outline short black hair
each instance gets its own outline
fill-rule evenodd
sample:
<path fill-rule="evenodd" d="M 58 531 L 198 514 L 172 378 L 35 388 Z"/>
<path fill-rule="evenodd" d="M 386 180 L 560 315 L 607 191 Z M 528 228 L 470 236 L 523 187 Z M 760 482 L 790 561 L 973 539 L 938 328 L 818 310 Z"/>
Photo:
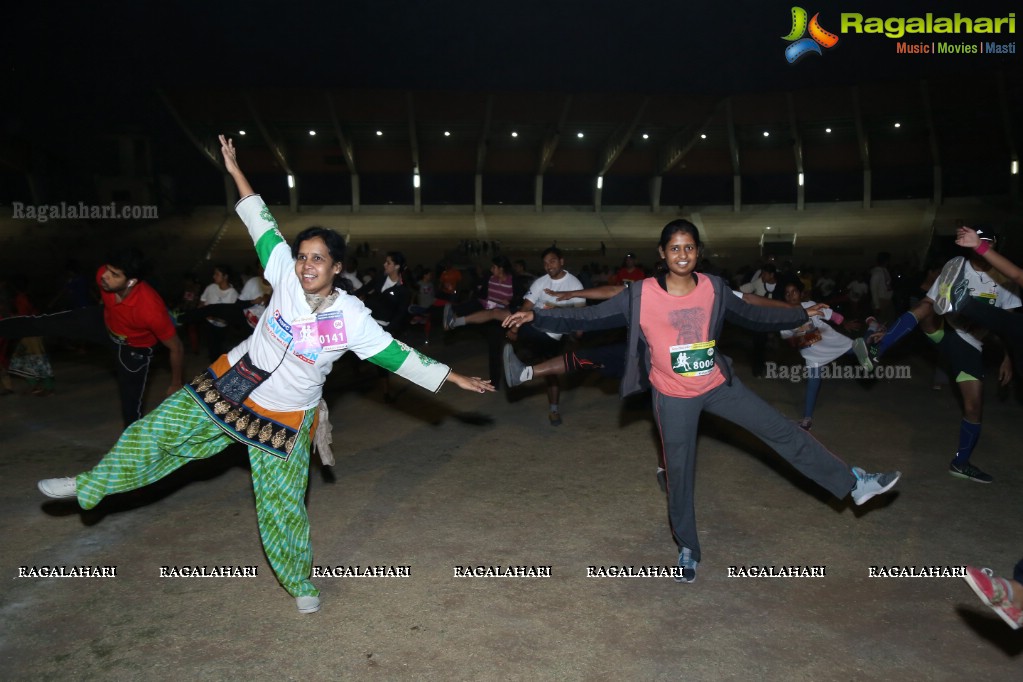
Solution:
<path fill-rule="evenodd" d="M 554 246 L 552 246 L 547 248 L 542 252 L 541 257 L 543 260 L 549 254 L 554 254 L 559 260 L 564 258 L 561 250 Z"/>
<path fill-rule="evenodd" d="M 499 255 L 492 258 L 492 264 L 502 269 L 505 274 L 511 273 L 511 263 L 507 256 Z"/>
<path fill-rule="evenodd" d="M 139 250 L 133 247 L 119 247 L 108 252 L 105 262 L 105 264 L 123 272 L 128 279 L 142 279 L 146 270 L 146 264 L 143 253 Z"/>
<path fill-rule="evenodd" d="M 344 238 L 333 229 L 316 226 L 311 226 L 298 234 L 292 243 L 291 248 L 293 258 L 297 260 L 298 254 L 298 250 L 301 243 L 307 240 L 319 237 L 323 240 L 328 249 L 328 252 L 334 262 L 344 264 L 346 252 L 346 246 Z"/>

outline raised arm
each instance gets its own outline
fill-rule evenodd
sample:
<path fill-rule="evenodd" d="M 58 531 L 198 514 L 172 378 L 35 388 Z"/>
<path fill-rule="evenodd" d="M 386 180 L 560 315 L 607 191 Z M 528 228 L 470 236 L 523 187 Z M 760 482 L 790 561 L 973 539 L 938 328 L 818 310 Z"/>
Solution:
<path fill-rule="evenodd" d="M 264 270 L 264 277 L 274 289 L 281 287 L 285 278 L 294 275 L 292 268 L 268 267 L 271 256 L 280 245 L 287 245 L 278 227 L 277 222 L 260 196 L 256 194 L 237 164 L 237 153 L 232 141 L 220 134 L 219 139 L 222 145 L 222 152 L 226 169 L 234 180 L 241 196 L 235 209 L 252 238 L 260 263 Z M 287 257 L 291 260 L 290 249 Z"/>
<path fill-rule="evenodd" d="M 985 242 L 983 247 L 976 231 L 971 228 L 963 226 L 958 229 L 957 233 L 956 244 L 960 246 L 973 249 L 993 266 L 998 271 L 1019 285 L 1023 287 L 1023 271 L 1008 259 L 998 253 Z"/>
<path fill-rule="evenodd" d="M 222 153 L 224 160 L 224 164 L 227 171 L 235 181 L 239 194 L 239 198 L 244 198 L 255 193 L 251 186 L 240 169 L 237 163 L 237 155 L 232 141 L 221 134 L 218 137 L 222 147 Z"/>

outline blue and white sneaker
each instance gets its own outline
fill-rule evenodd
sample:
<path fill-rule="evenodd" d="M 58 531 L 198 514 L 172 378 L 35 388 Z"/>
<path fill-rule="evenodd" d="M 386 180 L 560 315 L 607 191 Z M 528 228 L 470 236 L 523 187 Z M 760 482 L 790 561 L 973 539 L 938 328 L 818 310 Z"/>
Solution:
<path fill-rule="evenodd" d="M 895 486 L 901 475 L 898 471 L 887 473 L 867 473 L 861 468 L 855 466 L 852 470 L 856 478 L 856 485 L 850 493 L 856 505 L 861 505 L 877 495 L 885 493 Z"/>
<path fill-rule="evenodd" d="M 692 554 L 691 549 L 683 547 L 680 551 L 678 558 L 678 565 L 682 570 L 681 575 L 676 575 L 674 578 L 675 581 L 681 583 L 690 583 L 695 582 L 696 576 L 696 569 L 699 563 L 692 559 Z"/>

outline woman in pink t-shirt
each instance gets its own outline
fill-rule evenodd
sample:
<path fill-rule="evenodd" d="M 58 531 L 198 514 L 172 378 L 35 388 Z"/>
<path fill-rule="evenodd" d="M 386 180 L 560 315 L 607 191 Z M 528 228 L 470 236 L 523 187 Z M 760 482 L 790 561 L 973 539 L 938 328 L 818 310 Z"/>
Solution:
<path fill-rule="evenodd" d="M 633 286 L 598 306 L 517 312 L 504 321 L 505 326 L 515 327 L 531 321 L 537 329 L 554 332 L 585 331 L 628 326 L 626 369 L 622 382 L 622 396 L 647 388 L 652 388 L 654 413 L 661 437 L 665 461 L 671 532 L 679 551 L 676 581 L 692 583 L 701 554 L 695 521 L 694 490 L 697 429 L 701 412 L 707 411 L 734 423 L 760 438 L 801 472 L 840 499 L 850 494 L 857 505 L 894 487 L 900 473 L 872 474 L 850 467 L 754 393 L 733 374 L 730 360 L 719 353 L 718 342 L 725 319 L 757 331 L 789 329 L 805 324 L 808 314 L 819 314 L 820 308 L 813 308 L 804 313 L 800 307 L 782 308 L 755 306 L 744 302 L 718 277 L 696 272 L 701 250 L 699 231 L 690 221 L 676 219 L 663 228 L 658 248 L 666 270 Z"/>

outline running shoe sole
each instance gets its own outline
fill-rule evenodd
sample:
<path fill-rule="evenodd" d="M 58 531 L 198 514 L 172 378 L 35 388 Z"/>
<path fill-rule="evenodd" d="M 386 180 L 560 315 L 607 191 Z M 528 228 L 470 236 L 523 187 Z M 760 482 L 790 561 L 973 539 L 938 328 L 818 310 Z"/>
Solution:
<path fill-rule="evenodd" d="M 937 297 L 934 303 L 934 309 L 937 314 L 943 315 L 953 311 L 953 291 L 962 273 L 965 262 L 965 257 L 958 256 L 947 262 L 943 268 L 937 280 Z"/>
<path fill-rule="evenodd" d="M 866 344 L 863 338 L 856 338 L 853 342 L 852 348 L 855 356 L 860 365 L 869 373 L 875 368 L 870 358 Z"/>

